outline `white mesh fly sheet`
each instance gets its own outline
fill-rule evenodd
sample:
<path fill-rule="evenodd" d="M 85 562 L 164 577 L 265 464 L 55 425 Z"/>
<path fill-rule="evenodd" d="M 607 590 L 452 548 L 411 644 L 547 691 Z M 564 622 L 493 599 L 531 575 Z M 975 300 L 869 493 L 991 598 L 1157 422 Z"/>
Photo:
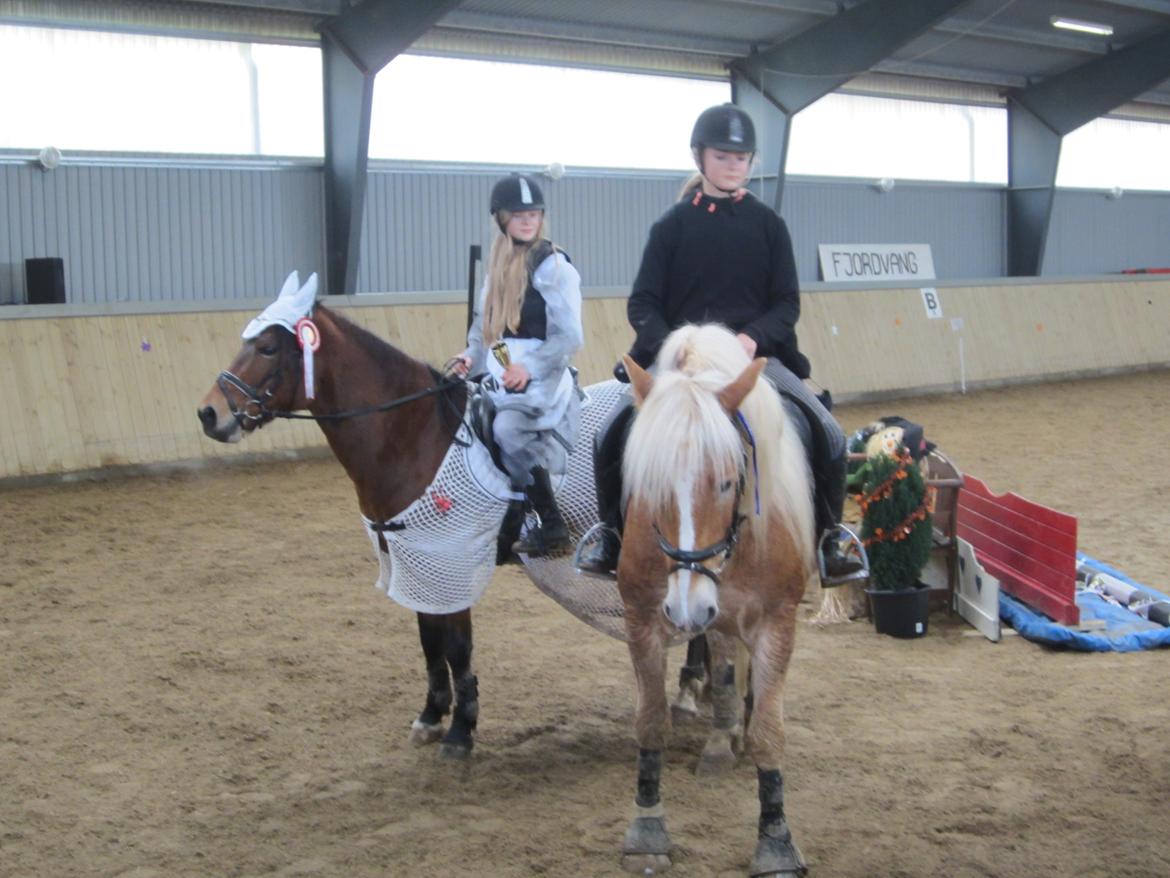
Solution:
<path fill-rule="evenodd" d="M 446 453 L 434 480 L 424 493 L 395 519 L 394 529 L 382 532 L 389 552 L 382 552 L 374 522 L 362 517 L 381 566 L 376 587 L 404 607 L 417 612 L 444 614 L 467 609 L 478 601 L 495 571 L 496 542 L 503 515 L 513 494 L 508 478 L 495 467 L 487 450 L 464 425 Z"/>
<path fill-rule="evenodd" d="M 495 570 L 496 538 L 512 493 L 507 476 L 495 468 L 488 451 L 477 438 L 468 443 L 470 434 L 462 427 L 457 442 L 452 444 L 431 486 L 394 521 L 404 527 L 383 533 L 390 552 L 381 551 L 374 523 L 362 518 L 381 564 L 377 587 L 402 606 L 417 612 L 446 614 L 472 607 L 481 597 Z M 563 476 L 553 476 L 558 504 L 575 542 L 598 521 L 593 472 L 593 437 L 629 389 L 614 379 L 584 388 L 579 438 L 568 457 Z M 527 573 L 539 589 L 579 619 L 617 639 L 625 640 L 623 606 L 615 581 L 584 576 L 574 569 L 572 552 L 558 557 L 524 557 Z"/>

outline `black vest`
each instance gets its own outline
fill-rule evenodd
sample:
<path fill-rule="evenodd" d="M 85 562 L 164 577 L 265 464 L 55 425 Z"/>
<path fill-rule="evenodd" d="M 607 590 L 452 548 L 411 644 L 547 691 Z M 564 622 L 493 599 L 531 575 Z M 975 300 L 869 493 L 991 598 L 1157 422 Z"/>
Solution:
<path fill-rule="evenodd" d="M 506 327 L 503 334 L 504 338 L 534 338 L 542 341 L 546 339 L 547 329 L 546 305 L 542 295 L 533 284 L 534 271 L 554 252 L 554 246 L 547 239 L 543 239 L 528 253 L 527 285 L 521 307 L 519 329 L 514 332 Z M 571 261 L 563 251 L 558 251 L 567 261 Z"/>

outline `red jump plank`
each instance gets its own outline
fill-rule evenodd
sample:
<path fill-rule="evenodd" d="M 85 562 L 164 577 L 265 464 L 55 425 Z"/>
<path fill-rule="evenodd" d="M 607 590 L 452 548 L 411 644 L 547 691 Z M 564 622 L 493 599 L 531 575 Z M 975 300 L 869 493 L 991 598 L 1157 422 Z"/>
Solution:
<path fill-rule="evenodd" d="M 994 495 L 980 479 L 967 475 L 959 496 L 957 535 L 971 543 L 986 568 L 1000 580 L 1006 591 L 1057 621 L 1066 624 L 1079 624 L 1079 608 L 1075 605 L 1076 553 L 1076 518 L 1033 502 L 1012 493 Z"/>

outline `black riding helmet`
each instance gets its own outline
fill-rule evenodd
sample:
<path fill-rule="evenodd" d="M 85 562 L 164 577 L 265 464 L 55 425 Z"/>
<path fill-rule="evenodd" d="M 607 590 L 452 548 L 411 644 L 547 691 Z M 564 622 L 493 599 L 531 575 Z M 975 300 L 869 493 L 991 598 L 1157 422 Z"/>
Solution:
<path fill-rule="evenodd" d="M 492 189 L 490 201 L 490 213 L 494 216 L 500 211 L 516 212 L 526 210 L 545 210 L 545 205 L 542 191 L 535 181 L 529 176 L 514 173 L 499 180 Z"/>
<path fill-rule="evenodd" d="M 706 109 L 701 113 L 694 125 L 691 138 L 691 145 L 693 149 L 701 150 L 705 147 L 732 152 L 741 152 L 754 153 L 756 149 L 756 137 L 754 125 L 749 115 L 740 108 L 729 102 Z"/>

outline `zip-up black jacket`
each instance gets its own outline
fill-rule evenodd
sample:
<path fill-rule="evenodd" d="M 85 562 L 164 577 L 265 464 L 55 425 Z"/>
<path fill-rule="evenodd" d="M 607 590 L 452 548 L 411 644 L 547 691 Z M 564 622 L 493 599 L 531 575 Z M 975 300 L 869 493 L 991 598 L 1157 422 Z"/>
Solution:
<path fill-rule="evenodd" d="M 628 303 L 628 318 L 637 335 L 629 355 L 643 367 L 649 367 L 669 332 L 686 323 L 719 322 L 756 340 L 758 356 L 775 357 L 800 378 L 809 377 L 809 362 L 799 351 L 795 329 L 800 313 L 799 290 L 790 235 L 782 218 L 749 193 L 738 202 L 698 194 L 674 205 L 652 226 Z"/>

